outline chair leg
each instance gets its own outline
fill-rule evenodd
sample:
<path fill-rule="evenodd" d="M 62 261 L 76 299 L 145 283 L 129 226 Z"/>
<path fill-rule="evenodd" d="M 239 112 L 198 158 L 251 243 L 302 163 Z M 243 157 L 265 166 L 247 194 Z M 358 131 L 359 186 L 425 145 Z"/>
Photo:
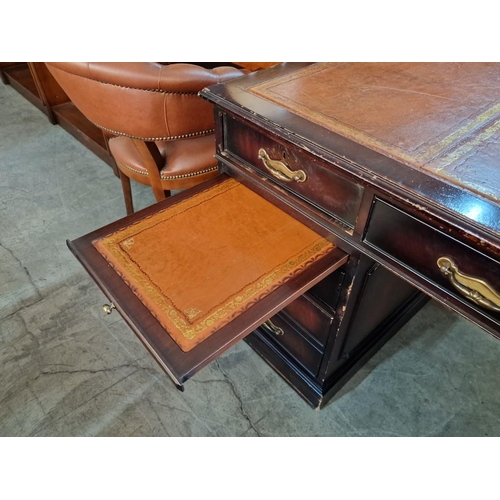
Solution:
<path fill-rule="evenodd" d="M 130 180 L 122 171 L 119 171 L 119 174 L 121 182 L 123 194 L 126 210 L 127 215 L 130 215 L 134 213 Z"/>
<path fill-rule="evenodd" d="M 168 196 L 164 190 L 155 186 L 151 186 L 155 198 L 157 202 L 159 202 L 163 200 Z"/>

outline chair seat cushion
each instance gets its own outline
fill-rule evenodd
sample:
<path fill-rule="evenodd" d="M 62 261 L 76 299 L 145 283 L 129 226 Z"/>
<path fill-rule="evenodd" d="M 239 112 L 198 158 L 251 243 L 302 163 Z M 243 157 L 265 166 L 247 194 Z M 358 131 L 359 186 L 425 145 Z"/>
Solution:
<path fill-rule="evenodd" d="M 161 180 L 177 179 L 191 177 L 214 170 L 217 166 L 217 161 L 215 157 L 215 141 L 214 134 L 190 139 L 171 141 L 160 141 L 156 143 L 166 164 L 161 168 L 160 174 Z M 120 167 L 124 167 L 139 174 L 147 176 L 148 174 L 141 157 L 132 140 L 128 137 L 120 136 L 109 140 L 109 147 L 112 155 Z"/>

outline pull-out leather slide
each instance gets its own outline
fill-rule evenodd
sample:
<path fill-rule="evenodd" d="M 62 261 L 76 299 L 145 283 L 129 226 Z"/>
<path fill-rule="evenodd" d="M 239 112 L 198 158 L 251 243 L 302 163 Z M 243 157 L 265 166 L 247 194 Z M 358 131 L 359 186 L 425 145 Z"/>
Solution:
<path fill-rule="evenodd" d="M 348 255 L 328 240 L 234 179 L 222 175 L 215 181 L 181 194 L 104 227 L 68 243 L 70 249 L 160 365 L 179 387 L 195 373 L 348 260 Z"/>

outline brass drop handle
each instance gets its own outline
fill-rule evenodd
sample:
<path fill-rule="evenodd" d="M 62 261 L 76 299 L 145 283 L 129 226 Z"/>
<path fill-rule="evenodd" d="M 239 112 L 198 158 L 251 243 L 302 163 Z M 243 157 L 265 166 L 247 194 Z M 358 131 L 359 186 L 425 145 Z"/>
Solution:
<path fill-rule="evenodd" d="M 260 148 L 258 152 L 258 156 L 261 160 L 268 171 L 275 177 L 280 180 L 287 182 L 295 181 L 296 182 L 303 182 L 307 179 L 307 175 L 303 170 L 299 170 L 293 171 L 288 168 L 286 164 L 280 161 L 271 159 L 265 149 Z"/>
<path fill-rule="evenodd" d="M 264 322 L 262 326 L 263 326 L 272 333 L 276 335 L 281 336 L 285 333 L 283 329 L 275 325 L 271 320 L 268 320 Z"/>
<path fill-rule="evenodd" d="M 437 259 L 437 264 L 442 274 L 447 277 L 455 289 L 465 297 L 476 304 L 489 310 L 500 312 L 500 295 L 493 288 L 493 287 L 483 280 L 469 276 L 461 272 L 454 261 L 448 257 L 441 257 Z"/>
<path fill-rule="evenodd" d="M 110 304 L 104 304 L 102 307 L 103 311 L 108 315 L 110 315 L 116 307 L 114 303 L 111 302 Z"/>

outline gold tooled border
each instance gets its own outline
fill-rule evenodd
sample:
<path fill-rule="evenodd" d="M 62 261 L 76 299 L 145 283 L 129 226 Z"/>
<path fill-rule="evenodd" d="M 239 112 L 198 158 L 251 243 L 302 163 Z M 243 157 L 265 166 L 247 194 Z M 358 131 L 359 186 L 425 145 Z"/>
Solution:
<path fill-rule="evenodd" d="M 128 240 L 137 234 L 137 223 L 94 241 L 93 245 L 144 304 L 144 296 L 148 297 L 159 311 L 151 311 L 167 332 L 172 326 L 188 341 L 197 340 L 201 337 L 200 341 L 206 338 L 274 290 L 332 250 L 335 246 L 324 238 L 320 237 L 286 262 L 262 276 L 255 282 L 243 289 L 241 293 L 217 309 L 201 321 L 194 325 L 189 324 L 173 304 L 169 298 L 164 296 L 161 292 L 144 274 L 139 267 L 128 255 L 123 248 Z M 162 219 L 162 222 L 201 203 L 205 202 L 218 195 L 240 186 L 235 180 L 229 179 L 221 184 L 183 201 L 178 205 L 165 209 L 170 211 L 168 219 Z M 123 275 L 123 269 L 127 269 L 134 283 L 129 282 Z M 163 313 L 170 323 L 166 323 L 158 312 Z M 185 345 L 177 341 L 174 335 L 171 337 L 184 349 Z M 155 219 L 166 210 L 154 214 Z M 140 220 L 141 227 L 147 219 Z"/>
<path fill-rule="evenodd" d="M 416 154 L 408 154 L 408 151 L 382 140 L 378 139 L 344 123 L 327 117 L 321 113 L 282 96 L 273 89 L 283 83 L 324 71 L 323 70 L 334 65 L 341 65 L 347 63 L 329 63 L 323 62 L 299 70 L 295 73 L 273 79 L 249 88 L 248 91 L 260 97 L 273 102 L 328 129 L 345 137 L 353 139 L 390 157 L 404 161 L 408 165 L 421 168 L 432 160 L 437 159 L 451 147 L 468 138 L 471 133 L 486 126 L 500 114 L 500 102 L 496 102 L 490 107 L 482 110 L 478 110 L 478 114 L 468 123 L 452 132 L 419 153 L 418 152 L 423 146 L 418 146 Z M 432 164 L 428 167 L 432 170 Z"/>

